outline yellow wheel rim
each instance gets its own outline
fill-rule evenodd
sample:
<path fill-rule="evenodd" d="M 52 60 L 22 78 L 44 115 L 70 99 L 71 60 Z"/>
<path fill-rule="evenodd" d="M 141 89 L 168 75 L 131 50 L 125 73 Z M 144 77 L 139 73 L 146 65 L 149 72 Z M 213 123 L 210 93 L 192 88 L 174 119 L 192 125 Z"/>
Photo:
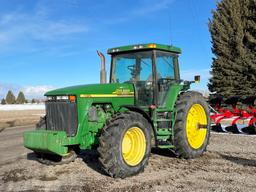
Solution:
<path fill-rule="evenodd" d="M 122 155 L 124 160 L 127 164 L 131 166 L 135 166 L 139 164 L 142 160 L 145 154 L 146 148 L 146 140 L 145 136 L 143 132 L 140 128 L 136 127 L 132 127 L 127 130 L 123 138 L 122 143 Z"/>
<path fill-rule="evenodd" d="M 190 109 L 187 116 L 186 125 L 186 133 L 189 145 L 193 148 L 195 149 L 199 149 L 204 143 L 206 136 L 207 132 L 207 128 L 204 126 L 207 126 L 207 116 L 205 111 L 201 104 L 194 104 Z M 200 128 L 203 127 L 205 128 Z"/>

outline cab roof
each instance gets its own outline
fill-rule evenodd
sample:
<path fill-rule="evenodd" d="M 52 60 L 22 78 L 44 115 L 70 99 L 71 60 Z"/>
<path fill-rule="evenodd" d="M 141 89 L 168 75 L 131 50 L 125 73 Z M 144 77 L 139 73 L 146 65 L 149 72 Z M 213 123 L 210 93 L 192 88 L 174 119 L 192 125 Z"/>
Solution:
<path fill-rule="evenodd" d="M 152 50 L 152 49 L 165 51 L 174 53 L 179 54 L 181 53 L 181 49 L 180 48 L 168 45 L 152 43 L 147 43 L 149 44 L 138 44 L 123 46 L 112 48 L 108 49 L 107 53 L 111 55 L 123 52 L 135 51 L 142 50 Z"/>

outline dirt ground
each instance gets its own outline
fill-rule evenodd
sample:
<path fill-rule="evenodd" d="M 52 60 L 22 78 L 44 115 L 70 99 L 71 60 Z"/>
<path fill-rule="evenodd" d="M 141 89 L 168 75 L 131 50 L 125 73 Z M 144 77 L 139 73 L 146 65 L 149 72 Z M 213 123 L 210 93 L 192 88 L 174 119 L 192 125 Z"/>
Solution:
<path fill-rule="evenodd" d="M 246 191 L 251 192 L 256 190 L 256 136 L 247 136 L 223 134 L 212 134 L 207 152 L 200 159 L 190 160 L 178 159 L 168 150 L 153 150 L 149 163 L 144 172 L 136 176 L 124 179 L 113 179 L 103 173 L 97 161 L 97 153 L 94 151 L 86 151 L 80 155 L 80 157 L 73 162 L 67 165 L 49 166 L 43 165 L 36 161 L 34 154 L 27 150 L 27 154 L 0 164 L 0 190 L 3 191 L 93 191 L 110 191 L 117 192 L 121 191 L 134 192 L 148 191 L 146 192 L 183 191 L 216 191 L 228 191 L 232 192 L 237 191 Z"/>
<path fill-rule="evenodd" d="M 0 111 L 0 130 L 4 128 L 10 127 L 17 126 L 29 125 L 36 124 L 40 118 L 45 112 L 44 110 L 24 110 L 18 111 L 18 110 L 16 111 Z"/>

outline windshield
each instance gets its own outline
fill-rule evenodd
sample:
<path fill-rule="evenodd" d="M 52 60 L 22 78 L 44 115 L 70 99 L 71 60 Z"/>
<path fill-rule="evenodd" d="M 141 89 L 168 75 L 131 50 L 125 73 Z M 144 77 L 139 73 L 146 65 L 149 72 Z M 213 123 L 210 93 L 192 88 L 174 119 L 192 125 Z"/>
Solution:
<path fill-rule="evenodd" d="M 130 82 L 132 83 L 140 81 L 152 81 L 152 52 L 150 51 L 145 51 L 143 52 L 129 53 L 121 54 L 114 56 L 113 59 L 112 71 L 111 80 L 112 83 L 121 83 Z"/>

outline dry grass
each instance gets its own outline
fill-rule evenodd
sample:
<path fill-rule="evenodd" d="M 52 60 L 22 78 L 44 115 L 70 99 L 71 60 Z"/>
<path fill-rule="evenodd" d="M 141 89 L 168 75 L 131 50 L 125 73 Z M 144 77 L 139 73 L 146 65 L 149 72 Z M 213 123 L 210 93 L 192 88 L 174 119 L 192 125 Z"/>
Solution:
<path fill-rule="evenodd" d="M 41 115 L 42 116 L 43 116 L 45 112 L 44 110 L 24 110 L 20 111 L 0 111 L 0 129 L 3 128 L 11 127 L 16 126 L 31 125 L 36 124 L 39 120 Z"/>

